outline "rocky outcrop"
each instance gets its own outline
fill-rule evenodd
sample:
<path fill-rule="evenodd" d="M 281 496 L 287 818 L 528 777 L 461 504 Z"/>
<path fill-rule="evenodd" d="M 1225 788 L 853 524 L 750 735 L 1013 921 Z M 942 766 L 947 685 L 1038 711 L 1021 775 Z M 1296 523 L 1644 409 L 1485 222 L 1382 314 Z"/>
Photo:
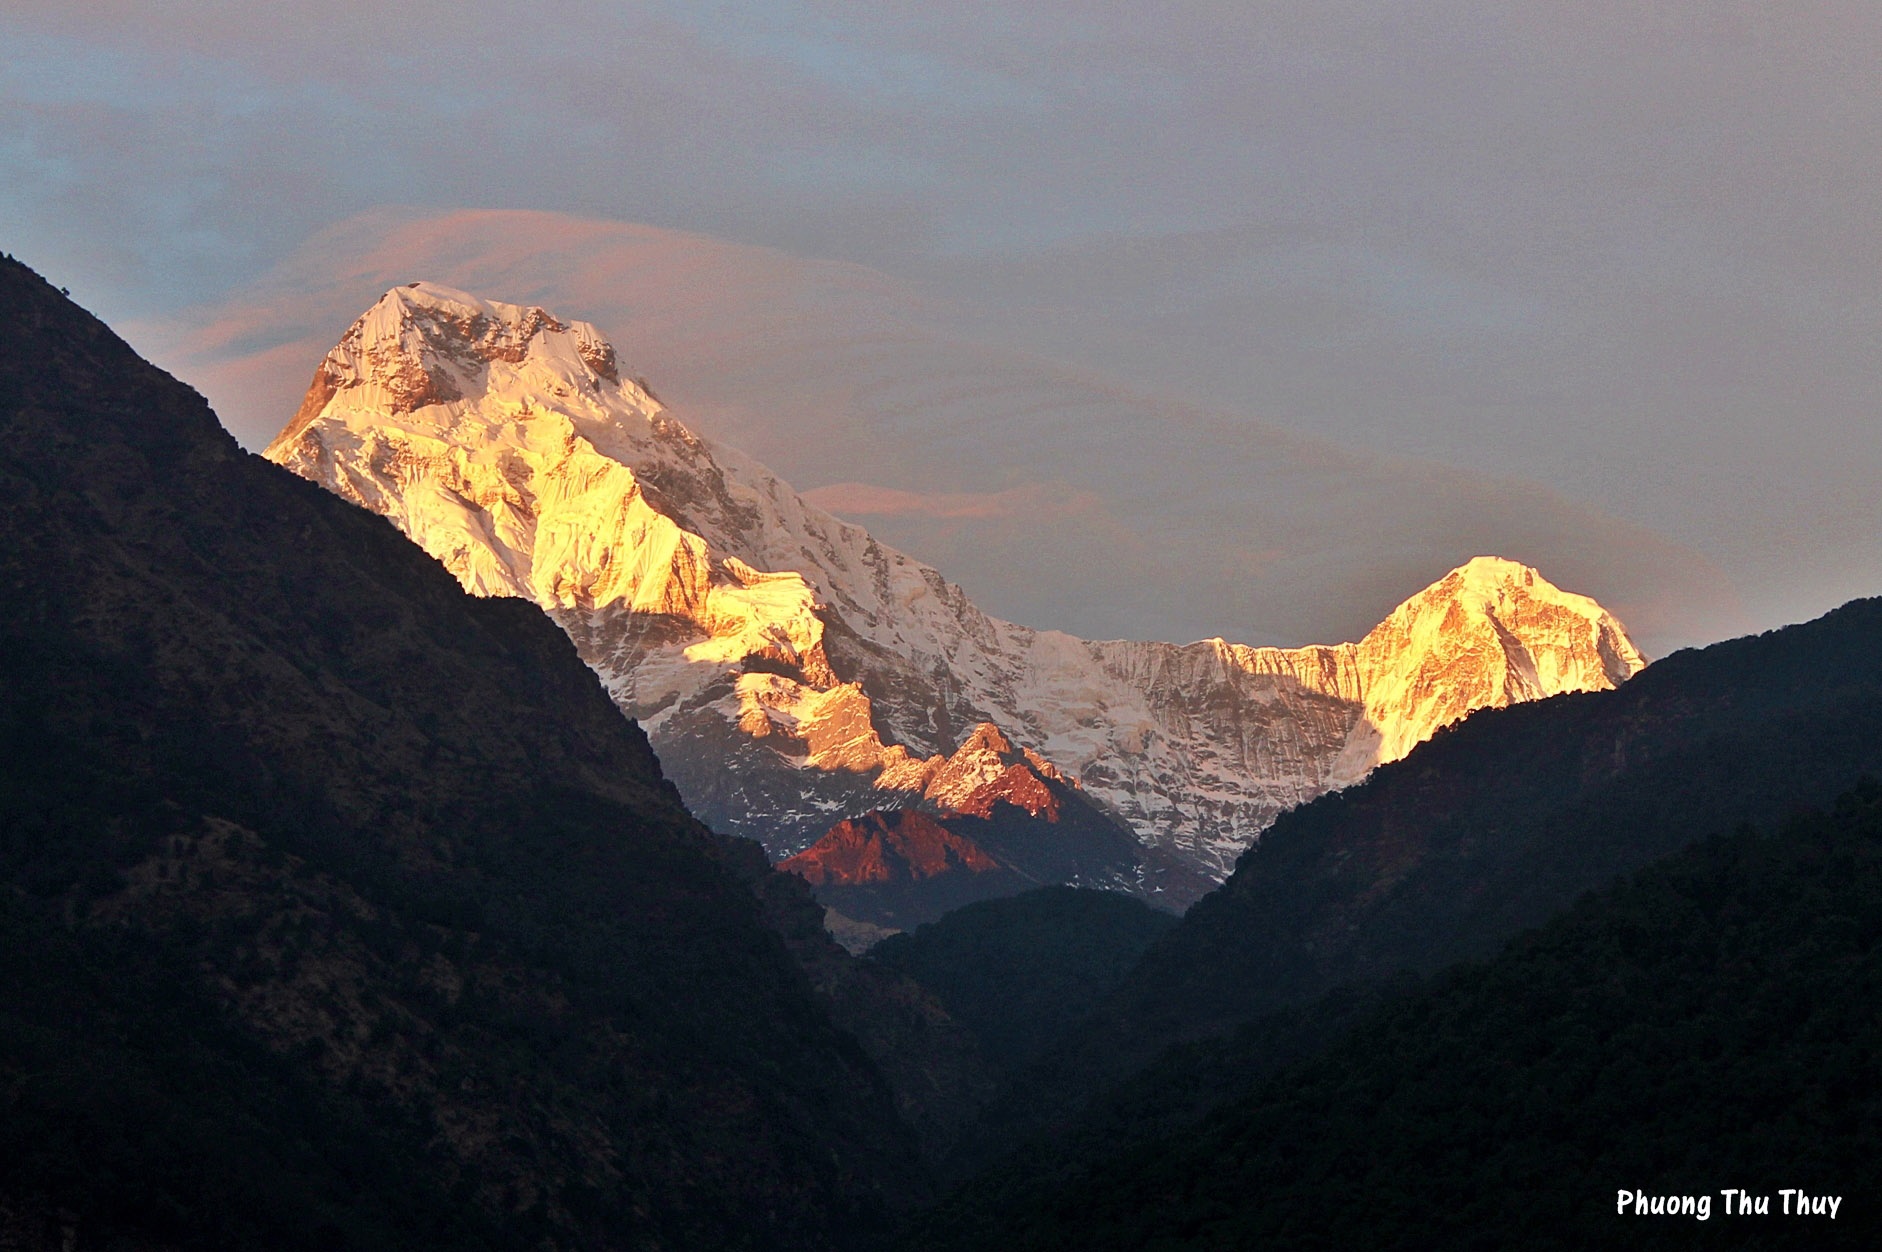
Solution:
<path fill-rule="evenodd" d="M 1412 598 L 1359 643 L 1283 650 L 1226 643 L 1091 642 L 991 619 L 938 573 L 808 504 L 761 465 L 697 438 L 615 365 L 613 351 L 592 326 L 422 283 L 389 291 L 320 364 L 303 410 L 266 451 L 270 458 L 393 520 L 477 594 L 528 597 L 555 616 L 623 709 L 641 722 L 690 806 L 714 826 L 760 839 L 779 858 L 805 849 L 836 821 L 886 807 L 950 807 L 966 795 L 946 769 L 984 725 L 1034 757 L 1038 776 L 1078 780 L 1082 795 L 1150 849 L 1217 879 L 1278 812 L 1359 778 L 1473 709 L 1621 683 L 1645 663 L 1618 622 L 1591 599 L 1562 592 L 1519 563 L 1478 557 Z"/>
<path fill-rule="evenodd" d="M 899 930 L 931 921 L 970 902 L 1007 896 L 1044 884 L 1081 883 L 1169 902 L 1192 898 L 1207 891 L 1213 881 L 1178 858 L 1139 843 L 1130 831 L 1038 754 L 1015 745 L 992 724 L 984 722 L 950 757 L 924 762 L 920 807 L 883 810 L 838 822 L 811 847 L 781 862 L 777 868 L 807 879 L 820 899 L 846 919 Z"/>
<path fill-rule="evenodd" d="M 877 811 L 837 823 L 826 836 L 810 848 L 780 863 L 780 868 L 804 878 L 813 885 L 870 886 L 927 879 L 953 873 L 973 875 L 1012 873 L 973 841 L 954 834 L 933 819 L 915 810 Z"/>
<path fill-rule="evenodd" d="M 813 888 L 817 898 L 850 924 L 861 923 L 885 933 L 911 929 L 975 901 L 1015 895 L 1037 884 L 970 839 L 951 830 L 935 819 L 916 810 L 887 810 L 843 820 L 809 848 L 778 863 L 779 870 L 803 877 Z"/>

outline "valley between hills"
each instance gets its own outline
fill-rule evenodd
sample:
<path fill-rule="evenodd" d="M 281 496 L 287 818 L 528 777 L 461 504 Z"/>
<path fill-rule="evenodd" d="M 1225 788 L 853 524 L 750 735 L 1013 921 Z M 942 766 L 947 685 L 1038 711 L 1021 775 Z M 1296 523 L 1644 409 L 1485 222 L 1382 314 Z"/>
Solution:
<path fill-rule="evenodd" d="M 1882 600 L 1857 600 L 1813 622 L 1647 662 L 1611 613 L 1521 564 L 1483 555 L 1442 573 L 1358 642 L 1299 648 L 1086 640 L 990 618 L 942 574 L 806 502 L 761 465 L 693 434 L 592 325 L 422 282 L 390 291 L 341 336 L 264 459 L 241 451 L 204 403 L 27 268 L 0 259 L 0 740 L 0 1101 L 0 1246 L 18 1248 L 889 1249 L 1358 1247 L 1871 1246 L 1882 1219 Z M 1722 1186 L 1838 1198 L 1837 1216 L 1622 1217 L 1616 1194 L 1715 1195 Z"/>

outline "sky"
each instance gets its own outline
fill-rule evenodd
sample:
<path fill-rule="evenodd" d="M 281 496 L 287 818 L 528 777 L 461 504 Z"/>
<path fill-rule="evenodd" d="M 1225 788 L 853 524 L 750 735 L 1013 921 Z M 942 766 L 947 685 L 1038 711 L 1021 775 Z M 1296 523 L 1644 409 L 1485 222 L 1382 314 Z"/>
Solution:
<path fill-rule="evenodd" d="M 1616 607 L 1652 653 L 1797 620 L 1882 588 L 1881 239 L 1882 7 L 1867 3 L 1306 3 L 438 4 L 38 3 L 0 2 L 0 247 L 33 265 L 206 395 L 251 448 L 284 422 L 323 349 L 391 282 L 429 278 L 595 320 L 684 420 L 761 458 L 820 501 L 943 569 L 997 614 L 1080 633 L 1292 643 L 1352 637 L 1404 595 L 1482 549 L 1513 556 Z"/>

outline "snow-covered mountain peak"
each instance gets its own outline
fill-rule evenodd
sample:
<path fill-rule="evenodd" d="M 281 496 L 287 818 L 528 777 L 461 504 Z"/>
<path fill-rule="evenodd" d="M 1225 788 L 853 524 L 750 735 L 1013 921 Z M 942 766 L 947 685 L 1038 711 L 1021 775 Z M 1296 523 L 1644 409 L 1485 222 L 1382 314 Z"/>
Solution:
<path fill-rule="evenodd" d="M 389 290 L 351 329 L 328 361 L 338 359 L 358 380 L 371 381 L 381 363 L 397 360 L 425 367 L 460 369 L 508 365 L 514 368 L 506 383 L 543 386 L 555 395 L 557 387 L 596 390 L 604 383 L 619 383 L 614 348 L 596 328 L 587 322 L 563 322 L 539 307 L 488 301 L 439 284 L 419 282 Z"/>
<path fill-rule="evenodd" d="M 634 416 L 644 422 L 660 407 L 634 383 L 621 381 L 613 346 L 591 323 L 562 321 L 539 307 L 489 301 L 437 284 L 419 282 L 391 289 L 355 322 L 319 366 L 301 411 L 270 447 L 292 440 L 322 411 L 333 409 L 394 417 L 432 408 L 437 421 L 460 416 L 482 396 L 502 396 L 512 417 L 525 418 L 533 411 L 577 410 L 592 418 Z"/>
<path fill-rule="evenodd" d="M 1475 556 L 1399 606 L 1395 613 L 1416 614 L 1427 612 L 1434 606 L 1457 604 L 1468 612 L 1493 616 L 1527 607 L 1549 606 L 1593 623 L 1600 622 L 1619 628 L 1619 622 L 1592 598 L 1562 590 L 1531 566 L 1497 556 Z M 1646 663 L 1637 651 L 1630 652 L 1636 670 Z"/>
<path fill-rule="evenodd" d="M 1283 650 L 1226 643 L 1089 642 L 989 618 L 942 575 L 812 506 L 757 462 L 695 436 L 619 366 L 614 347 L 591 325 L 421 282 L 387 292 L 322 360 L 301 409 L 267 450 L 269 458 L 394 521 L 478 594 L 529 597 L 556 617 L 625 711 L 641 720 L 688 803 L 712 824 L 758 838 L 780 856 L 808 846 L 836 820 L 899 803 L 948 807 L 1005 778 L 1071 784 L 1142 839 L 1218 876 L 1281 809 L 1358 778 L 1474 708 L 1621 682 L 1644 663 L 1611 615 L 1514 562 L 1478 557 L 1405 602 L 1360 643 Z"/>
<path fill-rule="evenodd" d="M 992 722 L 983 722 L 976 726 L 955 751 L 936 770 L 923 789 L 923 797 L 945 809 L 965 811 L 974 808 L 971 798 L 1018 771 L 1022 775 L 1074 785 L 1057 767 L 1031 749 L 1017 745 Z"/>
<path fill-rule="evenodd" d="M 1375 761 L 1399 759 L 1431 733 L 1481 707 L 1506 705 L 1571 690 L 1619 685 L 1647 664 L 1619 621 L 1593 599 L 1559 589 L 1531 567 L 1499 557 L 1479 555 L 1403 602 L 1357 646 L 1357 663 L 1366 680 L 1361 695 L 1379 739 Z"/>

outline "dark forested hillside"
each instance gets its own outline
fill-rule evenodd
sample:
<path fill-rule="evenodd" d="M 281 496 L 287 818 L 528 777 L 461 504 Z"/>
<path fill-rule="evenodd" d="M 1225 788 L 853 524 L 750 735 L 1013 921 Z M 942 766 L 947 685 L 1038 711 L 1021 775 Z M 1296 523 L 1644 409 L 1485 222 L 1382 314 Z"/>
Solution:
<path fill-rule="evenodd" d="M 1291 1066 L 1181 1134 L 981 1177 L 926 1220 L 909 1246 L 924 1249 L 1198 1249 L 1305 1248 L 1872 1247 L 1882 1232 L 1882 788 L 1869 784 L 1827 814 L 1794 818 L 1772 835 L 1749 830 L 1705 842 L 1576 905 L 1566 916 L 1513 942 L 1490 963 L 1463 966 L 1382 1008 L 1322 1054 Z M 1694 1198 L 1693 1216 L 1619 1214 L 1620 1192 Z M 1783 1188 L 1840 1200 L 1835 1216 L 1786 1214 Z M 1726 1188 L 1765 1198 L 1764 1216 L 1726 1212 Z"/>
<path fill-rule="evenodd" d="M 232 1247 L 821 1247 L 869 1241 L 885 1211 L 923 1194 L 915 1147 L 888 1086 L 850 1033 L 839 1031 L 750 888 L 767 874 L 754 848 L 717 839 L 686 816 L 638 730 L 620 716 L 559 631 L 527 603 L 474 600 L 388 524 L 240 450 L 196 397 L 10 258 L 0 263 L 0 956 L 0 1232 L 19 1246 Z M 766 886 L 773 914 L 790 902 Z"/>
<path fill-rule="evenodd" d="M 1390 994 L 1404 972 L 1425 973 L 1492 952 L 1511 936 L 1565 908 L 1583 893 L 1712 834 L 1825 804 L 1864 775 L 1882 776 L 1882 600 L 1856 601 L 1814 622 L 1668 657 L 1614 691 L 1572 695 L 1476 714 L 1353 787 L 1286 813 L 1242 859 L 1228 883 L 1190 910 L 1090 1016 L 1076 1023 L 1032 1068 L 1014 1078 L 956 1152 L 952 1170 L 972 1174 L 1040 1135 L 1108 1137 L 1181 1124 L 1246 1089 L 1274 1066 L 1322 1047 L 1359 1008 Z M 1350 993 L 1336 1004 L 1315 999 L 1341 986 Z"/>
<path fill-rule="evenodd" d="M 1096 1020 L 1081 1031 L 1088 1055 L 1111 1067 L 1150 1056 L 1166 1042 L 1205 1036 L 1339 985 L 1375 982 L 1403 969 L 1426 971 L 1491 952 L 1514 932 L 1538 924 L 1588 890 L 1742 821 L 1767 823 L 1798 809 L 1825 805 L 1864 774 L 1882 775 L 1882 599 L 1853 602 L 1814 622 L 1667 657 L 1617 690 L 1560 697 L 1476 714 L 1360 784 L 1285 814 L 1243 858 L 1226 886 L 1191 909 L 1179 928 L 1152 950 Z"/>
<path fill-rule="evenodd" d="M 892 935 L 870 950 L 869 960 L 899 971 L 936 994 L 954 1019 L 974 1031 L 989 1062 L 1006 1072 L 1029 1062 L 1095 1005 L 1120 980 L 1153 941 L 1177 925 L 1176 917 L 1118 893 L 1052 886 L 1007 898 L 970 904 L 910 934 Z"/>

